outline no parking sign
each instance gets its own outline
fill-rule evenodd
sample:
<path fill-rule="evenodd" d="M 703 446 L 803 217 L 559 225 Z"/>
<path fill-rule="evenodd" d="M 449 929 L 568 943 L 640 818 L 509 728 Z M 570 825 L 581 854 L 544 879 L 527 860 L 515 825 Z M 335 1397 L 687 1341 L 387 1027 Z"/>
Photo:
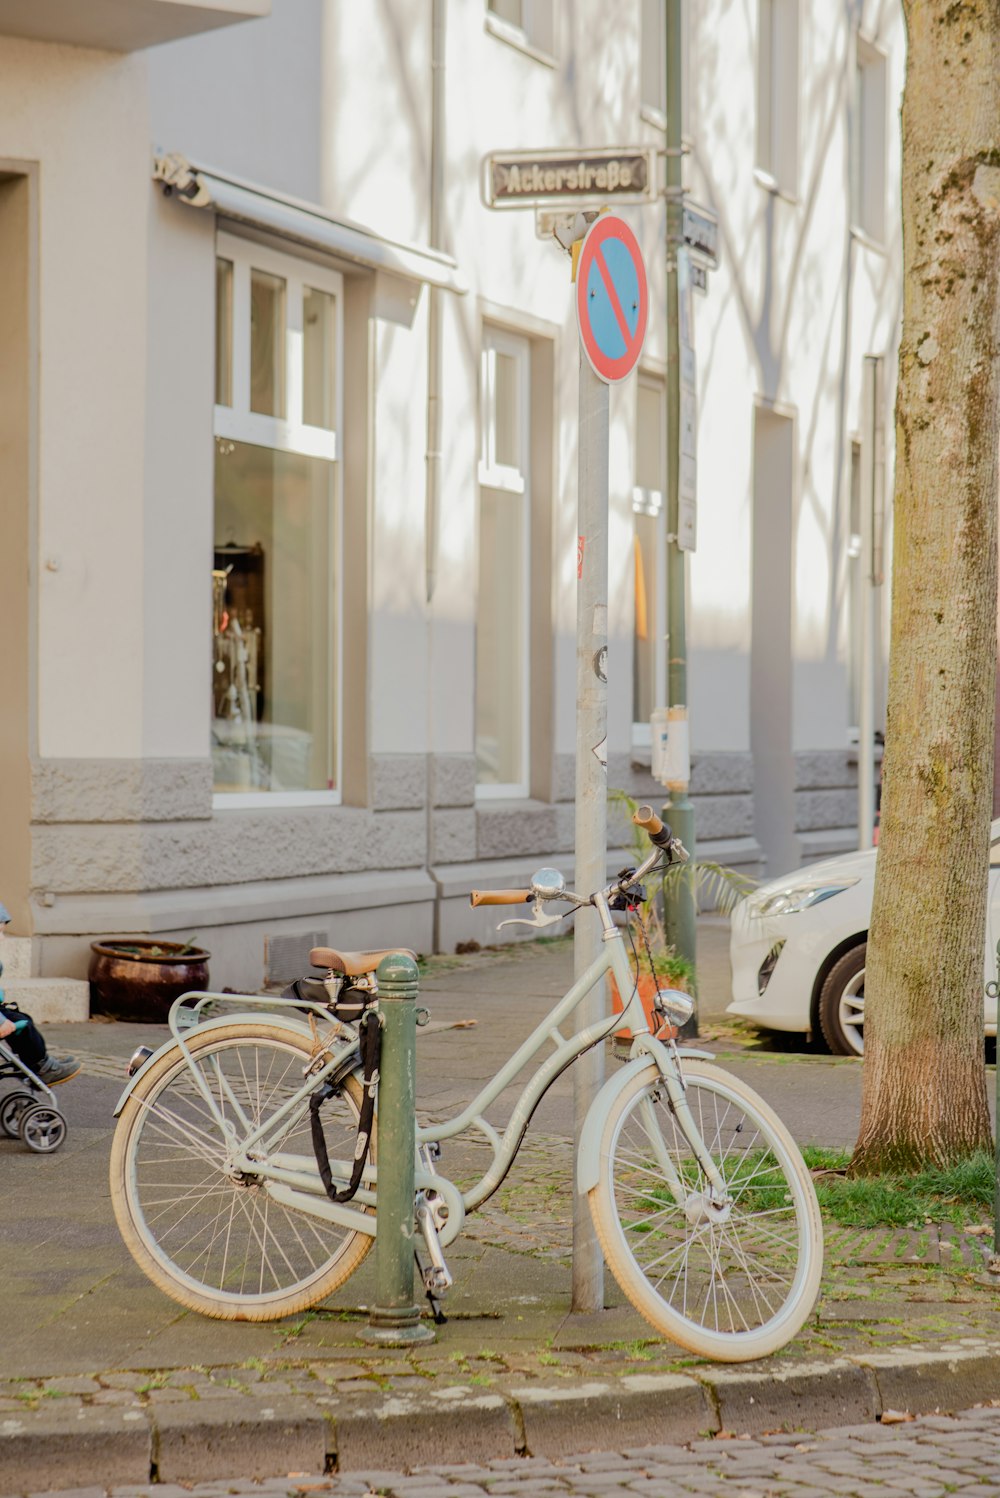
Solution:
<path fill-rule="evenodd" d="M 578 324 L 584 352 L 594 372 L 604 383 L 614 383 L 628 377 L 640 357 L 648 319 L 648 287 L 642 254 L 634 234 L 623 220 L 613 215 L 603 215 L 590 226 L 580 251 L 576 282 Z"/>

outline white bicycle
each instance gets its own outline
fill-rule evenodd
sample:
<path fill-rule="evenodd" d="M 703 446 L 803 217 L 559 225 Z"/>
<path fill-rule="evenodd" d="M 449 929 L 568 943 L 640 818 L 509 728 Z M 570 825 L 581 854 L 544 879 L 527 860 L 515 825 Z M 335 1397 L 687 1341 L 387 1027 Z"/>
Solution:
<path fill-rule="evenodd" d="M 578 1057 L 624 1025 L 633 1031 L 630 1059 L 602 1087 L 587 1118 L 577 1154 L 577 1189 L 586 1193 L 607 1262 L 627 1297 L 656 1330 L 697 1355 L 738 1362 L 771 1354 L 793 1338 L 815 1305 L 822 1271 L 822 1225 L 811 1177 L 791 1136 L 769 1106 L 741 1081 L 710 1064 L 710 1055 L 676 1045 L 677 1028 L 692 1011 L 687 995 L 666 991 L 657 1000 L 657 1035 L 649 1032 L 613 911 L 636 905 L 638 884 L 661 862 L 688 856 L 655 814 L 644 806 L 634 818 L 655 844 L 647 860 L 587 898 L 568 891 L 556 870 L 541 870 L 527 890 L 474 892 L 473 904 L 534 903 L 534 924 L 548 924 L 542 908 L 549 901 L 596 912 L 604 937 L 598 956 L 498 1073 L 455 1118 L 417 1129 L 414 1225 L 426 1254 L 425 1287 L 433 1299 L 452 1283 L 443 1252 L 510 1171 L 534 1110 L 547 1089 Z M 133 1256 L 154 1283 L 184 1305 L 221 1319 L 265 1321 L 300 1312 L 330 1296 L 354 1272 L 373 1244 L 378 1176 L 377 1118 L 371 1123 L 369 1152 L 351 1200 L 332 1200 L 321 1176 L 311 1128 L 310 1101 L 325 1086 L 322 1114 L 332 1182 L 349 1193 L 364 1092 L 358 1020 L 378 1005 L 374 970 L 387 952 L 349 953 L 320 948 L 311 954 L 326 979 L 302 981 L 293 1000 L 242 998 L 251 1012 L 201 1020 L 211 995 L 187 995 L 170 1010 L 172 1037 L 156 1054 L 142 1058 L 116 1109 L 119 1119 L 111 1154 L 111 1192 L 119 1228 Z M 462 1191 L 439 1168 L 441 1145 L 467 1131 L 478 1131 L 490 1146 L 493 1162 L 478 1181 Z M 564 1037 L 559 1028 L 609 972 L 628 1000 L 623 1011 Z M 555 1047 L 526 1083 L 502 1136 L 484 1117 L 486 1109 L 545 1045 Z"/>

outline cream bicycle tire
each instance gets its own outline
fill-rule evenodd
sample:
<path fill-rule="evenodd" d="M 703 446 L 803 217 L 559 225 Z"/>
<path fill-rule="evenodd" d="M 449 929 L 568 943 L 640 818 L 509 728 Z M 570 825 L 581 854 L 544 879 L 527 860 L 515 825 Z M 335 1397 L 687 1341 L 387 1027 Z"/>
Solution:
<path fill-rule="evenodd" d="M 667 1104 L 656 1064 L 636 1074 L 611 1105 L 600 1138 L 600 1179 L 588 1195 L 595 1228 L 609 1266 L 630 1302 L 659 1332 L 694 1353 L 720 1361 L 737 1362 L 767 1356 L 788 1343 L 809 1316 L 818 1295 L 823 1263 L 822 1226 L 813 1182 L 791 1135 L 767 1104 L 739 1079 L 698 1060 L 683 1067 L 689 1104 L 706 1144 L 733 1192 L 735 1205 L 727 1223 L 691 1225 L 665 1185 L 660 1167 L 641 1153 L 650 1136 L 644 1123 L 636 1144 L 631 1131 L 623 1145 L 623 1135 L 646 1099 L 664 1113 L 669 1135 L 664 1142 L 680 1175 L 696 1186 L 700 1171 Z M 765 1263 L 766 1252 L 779 1257 L 778 1266 Z M 747 1118 L 754 1124 L 754 1135 L 744 1135 Z M 669 1295 L 661 1288 L 670 1275 Z M 759 1156 L 751 1154 L 759 1140 Z"/>
<path fill-rule="evenodd" d="M 121 1236 L 139 1267 L 164 1293 L 188 1308 L 220 1320 L 268 1321 L 300 1312 L 330 1296 L 356 1270 L 370 1249 L 374 1238 L 277 1205 L 257 1187 L 233 1184 L 212 1162 L 212 1136 L 220 1134 L 189 1076 L 185 1058 L 174 1048 L 153 1064 L 126 1101 L 112 1142 L 110 1173 L 112 1203 Z M 209 1255 L 223 1228 L 222 1219 L 229 1206 L 227 1254 L 234 1222 L 250 1244 L 256 1243 L 265 1258 L 269 1232 L 290 1269 L 293 1282 L 264 1289 L 262 1268 L 255 1291 L 210 1284 L 191 1272 L 192 1264 L 177 1263 L 178 1247 L 168 1250 L 157 1236 L 156 1220 L 150 1221 L 150 1202 L 158 1202 L 141 1183 L 143 1133 L 151 1128 L 150 1156 L 157 1147 L 177 1152 L 160 1158 L 160 1164 L 183 1176 L 185 1153 L 190 1154 L 193 1168 L 214 1172 L 222 1180 L 201 1193 L 221 1197 L 215 1238 L 206 1241 Z M 288 1061 L 288 1091 L 301 1087 L 310 1041 L 296 1030 L 248 1022 L 237 1022 L 185 1037 L 191 1054 L 200 1064 L 218 1056 L 233 1062 L 250 1059 L 250 1048 Z M 337 1093 L 345 1107 L 344 1128 L 350 1118 L 355 1127 L 363 1092 L 356 1076 L 347 1076 Z M 184 1109 L 194 1142 L 185 1152 L 184 1129 L 163 1101 L 174 1087 L 170 1106 Z M 184 1178 L 167 1184 L 191 1195 L 200 1184 Z M 376 1159 L 377 1124 L 373 1121 L 370 1159 Z M 281 1245 L 277 1243 L 275 1222 L 288 1230 Z M 306 1262 L 298 1276 L 290 1254 Z M 326 1120 L 338 1100 L 323 1105 Z M 158 1145 L 154 1133 L 158 1127 L 167 1143 Z M 160 1237 L 169 1237 L 169 1223 L 159 1227 Z M 151 1191 L 167 1189 L 153 1178 Z M 350 1139 L 346 1158 L 353 1157 L 354 1139 Z M 250 1083 L 244 1071 L 242 1075 L 249 1095 Z M 259 1201 L 250 1201 L 251 1193 L 261 1193 Z"/>

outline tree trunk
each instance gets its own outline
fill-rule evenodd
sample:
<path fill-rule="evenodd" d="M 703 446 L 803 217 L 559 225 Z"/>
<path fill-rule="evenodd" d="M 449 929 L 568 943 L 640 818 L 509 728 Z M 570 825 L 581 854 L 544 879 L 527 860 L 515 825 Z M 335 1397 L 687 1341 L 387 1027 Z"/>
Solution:
<path fill-rule="evenodd" d="M 864 1087 L 861 1128 L 851 1168 L 856 1175 L 950 1161 L 991 1144 L 983 1052 L 983 969 L 996 672 L 998 394 L 1000 390 L 1000 0 L 903 0 L 908 37 L 903 133 L 904 314 L 897 397 L 892 626 L 880 842 L 866 970 Z"/>

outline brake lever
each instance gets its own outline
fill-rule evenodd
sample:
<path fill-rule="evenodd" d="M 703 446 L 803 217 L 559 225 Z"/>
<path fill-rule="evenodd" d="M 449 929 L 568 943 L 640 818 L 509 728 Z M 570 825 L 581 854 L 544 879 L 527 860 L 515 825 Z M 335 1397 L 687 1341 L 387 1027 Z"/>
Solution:
<path fill-rule="evenodd" d="M 520 925 L 535 930 L 543 929 L 564 919 L 569 912 L 544 915 L 542 911 L 542 901 L 539 897 L 534 900 L 534 909 L 533 918 L 529 920 L 524 918 L 513 918 L 498 923 L 497 930 L 514 925 Z"/>

